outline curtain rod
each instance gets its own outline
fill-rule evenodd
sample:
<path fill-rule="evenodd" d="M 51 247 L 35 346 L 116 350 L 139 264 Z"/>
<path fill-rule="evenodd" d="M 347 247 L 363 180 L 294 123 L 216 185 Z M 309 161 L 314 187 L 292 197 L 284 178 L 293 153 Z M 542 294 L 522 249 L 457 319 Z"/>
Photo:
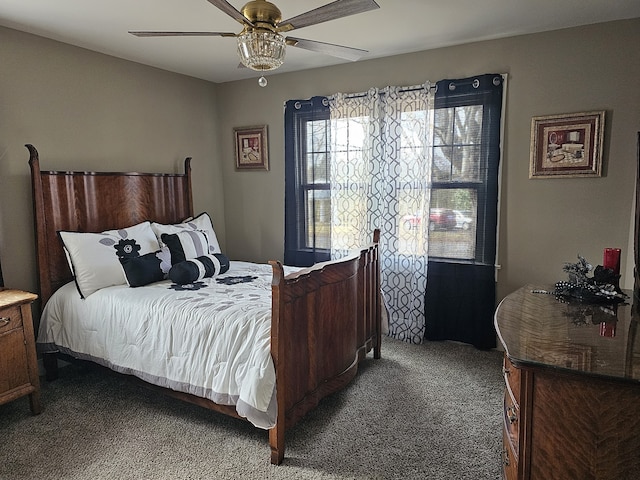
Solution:
<path fill-rule="evenodd" d="M 437 89 L 437 85 L 427 80 L 424 84 L 401 87 L 397 87 L 399 92 L 407 92 L 416 91 L 424 89 L 435 92 Z M 456 86 L 471 85 L 475 88 L 479 88 L 479 81 L 477 77 L 470 77 L 465 81 L 450 82 L 449 87 L 450 90 L 455 90 Z M 344 94 L 346 99 L 362 98 L 368 95 L 373 90 L 377 89 L 373 87 L 367 91 L 349 94 Z M 297 110 L 303 105 L 308 105 L 312 104 L 311 99 L 297 101 L 294 105 Z M 328 106 L 328 99 L 333 97 L 337 94 L 332 94 L 322 99 L 323 106 Z M 392 87 L 390 86 L 386 86 L 378 90 L 384 94 Z M 503 81 L 505 80 L 507 74 L 499 74 Z"/>
<path fill-rule="evenodd" d="M 401 87 L 397 87 L 399 92 L 408 92 L 422 90 L 431 90 L 435 91 L 435 84 L 432 84 L 429 80 L 423 84 Z M 361 92 L 350 94 L 345 94 L 345 98 L 351 99 L 352 98 L 361 98 L 366 96 L 372 92 L 372 90 L 379 90 L 382 94 L 387 93 L 391 86 L 387 86 L 380 89 L 377 89 L 374 87 L 365 92 Z M 333 98 L 336 94 L 331 95 L 327 98 Z"/>

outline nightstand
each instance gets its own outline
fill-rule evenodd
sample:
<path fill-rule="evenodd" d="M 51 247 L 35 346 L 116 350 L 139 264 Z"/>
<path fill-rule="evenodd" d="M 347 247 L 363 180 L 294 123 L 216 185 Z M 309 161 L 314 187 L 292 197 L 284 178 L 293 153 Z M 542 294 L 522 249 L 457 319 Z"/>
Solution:
<path fill-rule="evenodd" d="M 24 291 L 0 288 L 0 405 L 26 395 L 30 395 L 30 407 L 33 414 L 41 413 L 40 392 L 34 333 L 31 312 L 31 303 L 37 299 L 37 295 Z"/>

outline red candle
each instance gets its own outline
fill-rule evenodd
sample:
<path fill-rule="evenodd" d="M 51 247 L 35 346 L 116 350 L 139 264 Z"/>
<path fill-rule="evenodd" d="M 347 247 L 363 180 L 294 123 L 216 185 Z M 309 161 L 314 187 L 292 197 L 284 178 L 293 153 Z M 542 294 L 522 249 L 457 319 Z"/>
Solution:
<path fill-rule="evenodd" d="M 601 322 L 600 325 L 600 336 L 612 338 L 615 337 L 616 331 L 616 321 L 611 321 L 613 322 Z"/>
<path fill-rule="evenodd" d="M 605 248 L 604 250 L 603 267 L 610 269 L 617 275 L 620 273 L 620 262 L 621 248 Z"/>

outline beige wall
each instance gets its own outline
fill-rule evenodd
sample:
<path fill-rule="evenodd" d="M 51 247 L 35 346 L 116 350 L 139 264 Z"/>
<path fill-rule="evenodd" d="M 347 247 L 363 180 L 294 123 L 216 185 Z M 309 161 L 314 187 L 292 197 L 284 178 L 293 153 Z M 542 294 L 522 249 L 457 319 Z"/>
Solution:
<path fill-rule="evenodd" d="M 0 165 L 0 256 L 6 286 L 31 290 L 37 288 L 28 153 L 23 144 L 31 143 L 39 150 L 41 169 L 183 172 L 185 156 L 192 156 L 195 211 L 209 210 L 216 219 L 216 227 L 224 240 L 224 216 L 221 174 L 218 161 L 216 87 L 211 83 L 147 67 L 13 30 L 0 28 Z M 122 198 L 122 207 L 127 208 L 127 198 Z"/>
<path fill-rule="evenodd" d="M 232 256 L 260 260 L 282 257 L 284 230 L 283 104 L 286 100 L 340 92 L 359 92 L 372 86 L 407 85 L 484 73 L 508 73 L 508 81 L 503 152 L 499 258 L 498 293 L 500 298 L 529 281 L 550 283 L 567 278 L 561 268 L 565 262 L 575 262 L 579 253 L 595 264 L 601 264 L 603 247 L 616 246 L 623 248 L 623 275 L 627 287 L 632 287 L 632 253 L 629 246 L 636 171 L 636 136 L 640 125 L 640 24 L 639 19 L 471 44 L 290 74 L 272 75 L 266 88 L 259 88 L 254 80 L 222 84 L 219 91 L 220 131 L 225 188 L 225 205 L 228 253 Z M 528 179 L 531 116 L 587 111 L 606 110 L 604 177 L 592 179 Z M 232 128 L 239 125 L 267 124 L 269 129 L 271 172 L 235 172 L 233 166 Z"/>
<path fill-rule="evenodd" d="M 184 157 L 193 156 L 195 209 L 210 211 L 223 247 L 231 258 L 260 261 L 282 259 L 284 231 L 284 175 L 283 104 L 287 99 L 365 90 L 372 86 L 405 85 L 491 72 L 508 73 L 507 103 L 504 140 L 498 288 L 499 298 L 527 282 L 552 282 L 564 278 L 562 263 L 575 260 L 578 253 L 599 264 L 604 246 L 623 247 L 623 275 L 629 288 L 632 271 L 630 246 L 636 166 L 636 132 L 640 130 L 640 19 L 434 50 L 295 73 L 271 75 L 265 89 L 252 80 L 217 85 L 135 64 L 0 27 L 0 255 L 6 283 L 17 288 L 36 289 L 28 158 L 24 143 L 32 143 L 39 149 L 43 169 L 181 171 Z M 531 116 L 606 109 L 605 176 L 595 179 L 528 180 L 530 122 Z M 268 124 L 271 171 L 234 171 L 233 127 Z"/>

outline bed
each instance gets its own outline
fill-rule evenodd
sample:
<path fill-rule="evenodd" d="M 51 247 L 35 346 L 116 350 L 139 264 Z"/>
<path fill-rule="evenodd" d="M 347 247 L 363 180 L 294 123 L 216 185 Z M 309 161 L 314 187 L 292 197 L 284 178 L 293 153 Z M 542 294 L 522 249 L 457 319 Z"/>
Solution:
<path fill-rule="evenodd" d="M 39 290 L 42 312 L 38 342 L 42 349 L 47 379 L 54 379 L 57 374 L 57 357 L 60 353 L 92 361 L 142 380 L 146 385 L 183 400 L 232 416 L 248 420 L 258 427 L 268 429 L 272 464 L 281 464 L 285 450 L 285 432 L 316 406 L 322 398 L 345 387 L 357 373 L 358 366 L 371 351 L 376 359 L 381 355 L 381 316 L 378 229 L 373 234 L 372 243 L 347 257 L 300 269 L 289 268 L 276 261 L 262 265 L 231 261 L 227 272 L 217 266 L 219 273 L 198 279 L 196 289 L 163 279 L 134 289 L 126 284 L 110 285 L 92 292 L 83 298 L 78 279 L 82 276 L 81 266 L 70 261 L 74 249 L 64 248 L 60 232 L 95 234 L 110 231 L 126 236 L 128 227 L 149 222 L 155 225 L 174 227 L 195 219 L 192 200 L 191 157 L 184 160 L 184 173 L 173 174 L 41 171 L 38 150 L 28 143 L 30 158 Z M 251 327 L 249 338 L 256 339 L 254 330 L 267 337 L 254 342 L 266 358 L 259 358 L 222 375 L 223 382 L 232 383 L 240 371 L 254 371 L 253 377 L 273 377 L 271 390 L 243 383 L 233 387 L 248 391 L 247 395 L 233 393 L 233 402 L 207 383 L 205 370 L 209 369 L 209 352 L 241 351 L 245 348 L 234 335 L 230 341 L 205 342 L 218 323 L 229 324 L 235 332 Z M 225 302 L 237 310 L 249 311 L 261 320 L 237 322 L 234 316 L 219 322 L 211 320 L 210 308 L 224 310 L 219 306 Z M 240 301 L 213 299 L 214 293 L 235 292 L 241 283 L 249 290 L 250 301 L 240 308 Z M 154 370 L 156 363 L 180 365 L 178 369 L 188 373 L 187 379 L 165 377 L 166 372 Z M 269 406 L 263 416 L 257 415 L 252 403 L 255 399 Z M 117 332 L 134 323 L 138 326 L 118 339 Z M 69 339 L 73 330 L 85 332 L 81 340 Z M 180 343 L 185 330 L 195 331 L 193 338 Z M 178 309 L 188 314 L 188 322 L 176 318 Z M 127 361 L 136 356 L 144 357 L 140 363 L 128 365 Z M 74 317 L 85 329 L 71 323 Z M 163 314 L 151 316 L 156 310 Z M 171 352 L 163 351 L 169 344 Z"/>

